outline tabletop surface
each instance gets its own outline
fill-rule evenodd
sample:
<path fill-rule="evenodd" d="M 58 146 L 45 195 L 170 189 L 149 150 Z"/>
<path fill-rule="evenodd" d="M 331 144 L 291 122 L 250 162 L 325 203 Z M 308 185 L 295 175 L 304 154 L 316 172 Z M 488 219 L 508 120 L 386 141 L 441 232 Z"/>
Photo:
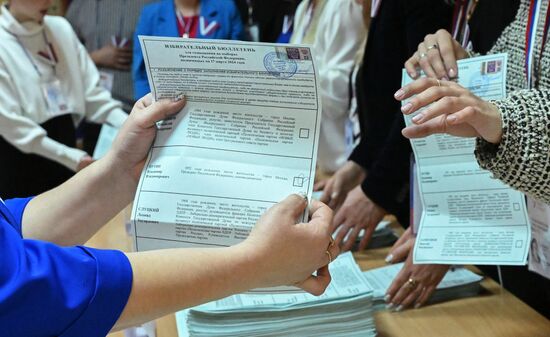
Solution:
<path fill-rule="evenodd" d="M 487 277 L 482 283 L 483 290 L 479 296 L 440 303 L 413 310 L 408 310 L 398 313 L 394 312 L 382 311 L 375 314 L 376 328 L 380 337 L 414 337 L 418 336 L 429 337 L 463 337 L 550 337 L 550 321 L 532 309 L 507 291 L 500 288 L 498 284 Z M 112 220 L 88 242 L 89 246 L 100 248 L 109 248 L 127 251 L 131 249 L 131 241 L 124 228 L 124 219 L 128 212 L 123 211 Z M 388 252 L 389 248 L 380 248 L 353 254 L 362 270 L 367 270 L 385 265 L 384 259 Z M 157 337 L 177 337 L 176 326 L 174 315 L 170 315 L 157 320 Z M 109 334 L 109 337 L 125 337 L 122 332 Z"/>

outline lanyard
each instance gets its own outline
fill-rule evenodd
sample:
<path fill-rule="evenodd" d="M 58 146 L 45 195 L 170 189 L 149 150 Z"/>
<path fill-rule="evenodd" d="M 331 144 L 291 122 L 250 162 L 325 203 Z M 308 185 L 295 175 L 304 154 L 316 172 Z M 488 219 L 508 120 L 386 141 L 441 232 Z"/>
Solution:
<path fill-rule="evenodd" d="M 479 0 L 458 0 L 455 5 L 453 16 L 452 27 L 452 34 L 453 38 L 459 42 L 464 49 L 468 46 L 470 37 L 470 32 L 469 21 L 471 17 L 477 6 Z"/>
<path fill-rule="evenodd" d="M 537 28 L 542 15 L 541 11 L 541 7 L 543 0 L 531 0 L 526 32 L 525 51 L 525 70 L 527 78 L 527 82 L 528 88 L 533 88 L 536 84 L 536 73 L 540 67 L 540 61 L 546 42 L 550 22 L 549 18 L 550 14 L 550 6 L 548 6 L 546 14 L 544 18 L 544 28 L 543 37 L 541 43 L 541 48 L 538 56 L 538 60 L 535 60 L 535 51 Z M 535 66 L 535 62 L 537 62 L 536 68 Z"/>
<path fill-rule="evenodd" d="M 177 14 L 177 18 L 179 23 L 183 29 L 183 33 L 182 37 L 185 38 L 189 38 L 190 30 L 191 30 L 191 26 L 194 20 L 193 21 L 193 17 L 189 17 L 186 23 L 182 14 L 178 11 Z"/>
<path fill-rule="evenodd" d="M 45 27 L 42 31 L 43 38 L 47 49 L 47 54 L 39 53 L 39 55 L 48 60 L 53 70 L 54 74 L 56 74 L 56 65 L 58 61 L 52 45 L 49 41 L 45 32 Z M 10 32 L 16 39 L 19 45 L 20 45 L 28 59 L 37 73 L 39 77 L 42 77 L 42 73 L 40 71 L 33 58 L 18 36 Z"/>
<path fill-rule="evenodd" d="M 379 11 L 382 0 L 372 0 L 371 11 L 371 18 L 375 18 L 377 15 Z"/>

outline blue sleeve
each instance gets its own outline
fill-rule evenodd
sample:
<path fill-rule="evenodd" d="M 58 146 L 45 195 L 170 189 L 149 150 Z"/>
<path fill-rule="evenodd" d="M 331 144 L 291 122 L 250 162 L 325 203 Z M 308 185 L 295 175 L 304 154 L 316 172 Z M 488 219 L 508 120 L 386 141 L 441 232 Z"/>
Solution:
<path fill-rule="evenodd" d="M 138 36 L 141 35 L 152 35 L 150 29 L 150 16 L 148 13 L 149 6 L 145 6 L 142 11 L 134 35 L 133 52 L 132 73 L 134 85 L 134 98 L 137 100 L 149 93 L 150 89 L 145 68 L 144 60 Z"/>
<path fill-rule="evenodd" d="M 13 218 L 7 222 L 22 236 L 22 219 L 24 210 L 27 205 L 33 198 L 29 198 L 11 199 L 5 201 L 5 205 L 9 211 L 9 215 Z"/>
<path fill-rule="evenodd" d="M 231 14 L 230 21 L 231 19 L 231 34 L 230 39 L 233 40 L 244 40 L 244 29 L 242 20 L 239 12 L 236 6 L 232 3 L 230 3 L 231 5 L 231 10 L 229 11 Z"/>
<path fill-rule="evenodd" d="M 83 247 L 60 247 L 50 243 L 32 240 L 23 240 L 5 215 L 0 217 L 0 336 L 51 336 L 72 337 L 105 336 L 115 324 L 127 302 L 132 287 L 132 271 L 128 259 L 122 252 L 94 249 Z M 12 206 L 18 201 L 9 202 Z"/>

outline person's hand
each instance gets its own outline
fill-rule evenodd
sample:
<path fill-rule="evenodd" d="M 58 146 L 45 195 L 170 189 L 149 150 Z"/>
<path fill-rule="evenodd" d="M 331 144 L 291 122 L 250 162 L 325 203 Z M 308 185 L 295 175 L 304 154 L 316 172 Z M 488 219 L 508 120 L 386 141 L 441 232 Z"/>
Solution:
<path fill-rule="evenodd" d="M 420 67 L 428 77 L 448 80 L 456 78 L 458 74 L 457 60 L 463 59 L 468 57 L 468 53 L 457 41 L 453 39 L 450 33 L 443 29 L 439 29 L 435 34 L 430 34 L 425 37 L 424 41 L 419 44 L 418 49 L 405 63 L 405 67 L 407 72 L 411 78 L 416 79 L 421 75 L 417 71 Z"/>
<path fill-rule="evenodd" d="M 412 227 L 409 227 L 400 237 L 394 244 L 390 250 L 390 251 L 385 259 L 385 263 L 395 263 L 400 262 L 405 260 L 414 247 L 415 237 L 412 231 Z"/>
<path fill-rule="evenodd" d="M 387 213 L 384 209 L 377 205 L 366 196 L 359 185 L 354 188 L 347 196 L 343 204 L 334 217 L 333 226 L 333 232 L 338 231 L 337 235 L 335 240 L 337 244 L 341 246 L 342 251 L 350 250 L 354 245 L 357 237 L 362 229 L 365 229 L 365 233 L 358 247 L 358 251 L 365 249 L 377 225 Z"/>
<path fill-rule="evenodd" d="M 403 267 L 393 281 L 386 293 L 385 299 L 388 309 L 393 309 L 397 311 L 401 311 L 411 306 L 416 309 L 425 304 L 427 300 L 431 297 L 437 286 L 443 278 L 450 267 L 449 265 L 426 264 L 415 265 L 412 261 L 413 254 L 409 253 L 406 261 Z"/>
<path fill-rule="evenodd" d="M 336 244 L 331 244 L 330 228 L 333 212 L 321 202 L 313 200 L 310 206 L 311 220 L 307 223 L 296 223 L 308 205 L 306 199 L 298 195 L 291 195 L 278 204 L 270 208 L 259 220 L 247 239 L 241 244 L 247 252 L 248 256 L 257 264 L 257 275 L 262 279 L 260 283 L 263 287 L 286 285 L 295 285 L 315 295 L 321 295 L 332 280 L 328 268 L 328 263 L 337 257 L 339 250 Z M 311 275 L 317 270 L 316 276 Z"/>
<path fill-rule="evenodd" d="M 80 160 L 77 166 L 76 171 L 78 172 L 80 171 L 91 164 L 95 161 L 93 158 L 88 155 L 84 155 Z"/>
<path fill-rule="evenodd" d="M 348 161 L 345 165 L 335 172 L 333 176 L 324 183 L 323 193 L 320 200 L 325 203 L 334 210 L 338 210 L 341 205 L 350 191 L 362 182 L 365 178 L 366 174 L 363 168 L 359 165 L 352 161 Z M 316 190 L 320 190 L 320 184 L 313 187 Z"/>
<path fill-rule="evenodd" d="M 401 101 L 411 97 L 410 101 L 401 108 L 404 114 L 411 114 L 427 106 L 433 104 L 412 118 L 414 125 L 405 128 L 402 133 L 406 138 L 415 138 L 426 137 L 433 134 L 442 133 L 464 137 L 480 137 L 491 143 L 499 144 L 502 136 L 502 118 L 499 109 L 493 104 L 483 100 L 455 82 L 423 78 L 413 82 L 402 88 L 395 93 L 395 98 Z"/>
<path fill-rule="evenodd" d="M 183 109 L 186 103 L 185 98 L 181 95 L 173 100 L 162 100 L 152 103 L 152 98 L 150 93 L 137 102 L 128 118 L 123 125 L 116 137 L 110 150 L 104 158 L 110 161 L 110 167 L 120 169 L 129 173 L 136 182 L 138 181 L 148 153 L 156 134 L 156 122 L 164 119 L 173 117 Z"/>
<path fill-rule="evenodd" d="M 124 47 L 120 48 L 113 45 L 110 43 L 97 50 L 93 51 L 90 55 L 95 64 L 99 67 L 115 69 L 120 70 L 130 70 L 131 65 L 132 61 L 132 50 L 128 47 Z"/>

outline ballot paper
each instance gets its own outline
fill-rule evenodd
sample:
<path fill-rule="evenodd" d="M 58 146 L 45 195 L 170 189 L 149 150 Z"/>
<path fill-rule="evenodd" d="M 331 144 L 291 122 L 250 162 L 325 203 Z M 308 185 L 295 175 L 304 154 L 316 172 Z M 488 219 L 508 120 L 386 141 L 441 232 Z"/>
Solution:
<path fill-rule="evenodd" d="M 103 124 L 94 150 L 93 157 L 96 161 L 104 156 L 105 156 L 110 149 L 114 141 L 119 130 L 111 125 Z"/>
<path fill-rule="evenodd" d="M 446 301 L 454 299 L 475 296 L 478 294 L 481 289 L 480 283 L 484 278 L 463 267 L 452 267 L 446 274 L 440 283 L 437 285 L 436 290 L 428 302 L 432 303 Z M 373 290 L 373 298 L 375 310 L 381 310 L 385 308 L 386 304 L 384 300 L 387 290 L 403 266 L 403 262 L 362 272 L 369 285 Z"/>
<path fill-rule="evenodd" d="M 550 279 L 550 205 L 544 203 L 528 197 L 528 207 L 530 219 L 531 220 L 532 238 L 530 242 L 529 266 L 529 270 L 537 273 L 549 279 Z"/>
<path fill-rule="evenodd" d="M 471 138 L 462 138 L 445 135 L 433 135 L 426 138 L 411 140 L 416 160 L 420 195 L 423 207 L 423 212 L 414 249 L 414 263 L 470 264 L 505 265 L 525 265 L 530 238 L 530 230 L 524 197 L 521 193 L 513 190 L 497 179 L 493 179 L 489 172 L 480 168 L 474 156 L 475 140 Z M 459 61 L 459 84 L 467 88 L 476 95 L 486 100 L 505 98 L 507 54 L 496 54 Z M 403 70 L 403 86 L 413 81 Z M 404 117 L 409 126 L 413 115 Z"/>
<path fill-rule="evenodd" d="M 329 267 L 332 277 L 332 282 L 323 295 L 318 297 L 308 294 L 240 294 L 193 308 L 176 314 L 179 337 L 192 336 L 356 336 L 372 336 L 376 334 L 372 313 L 372 290 L 364 278 L 351 253 L 347 252 L 338 257 Z"/>
<path fill-rule="evenodd" d="M 152 94 L 155 99 L 172 99 L 184 94 L 188 103 L 180 113 L 159 123 L 157 136 L 146 162 L 136 193 L 132 216 L 137 251 L 165 248 L 190 247 L 220 247 L 234 245 L 245 239 L 256 222 L 267 209 L 293 193 L 311 195 L 314 181 L 321 111 L 318 83 L 315 66 L 310 47 L 229 41 L 149 37 L 140 36 L 140 41 Z M 301 220 L 308 220 L 305 213 Z"/>

